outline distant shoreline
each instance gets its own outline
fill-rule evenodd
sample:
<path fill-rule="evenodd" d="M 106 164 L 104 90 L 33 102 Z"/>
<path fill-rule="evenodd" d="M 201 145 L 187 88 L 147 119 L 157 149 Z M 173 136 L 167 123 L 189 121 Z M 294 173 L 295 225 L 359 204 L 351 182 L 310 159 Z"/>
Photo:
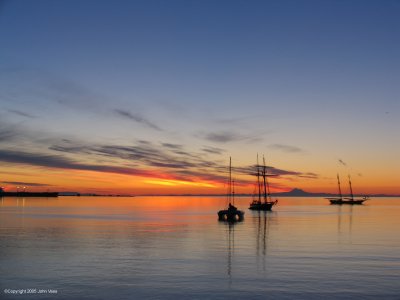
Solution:
<path fill-rule="evenodd" d="M 271 193 L 271 197 L 338 197 L 339 195 L 331 193 L 315 193 L 307 192 L 297 188 L 295 188 L 287 192 Z M 162 194 L 164 195 L 158 194 L 144 194 L 136 196 L 188 196 L 186 197 L 195 196 L 224 197 L 228 195 L 224 194 Z M 400 195 L 373 194 L 370 194 L 369 197 L 400 197 Z M 254 194 L 235 194 L 236 197 L 252 197 Z M 366 194 L 355 194 L 354 197 L 361 197 L 366 196 Z M 348 197 L 351 195 L 344 194 L 343 197 Z"/>
<path fill-rule="evenodd" d="M 0 197 L 57 197 L 59 196 L 58 192 L 0 192 Z"/>
<path fill-rule="evenodd" d="M 159 197 L 163 196 L 184 197 L 226 197 L 228 194 L 146 194 L 126 195 L 114 194 L 116 195 L 98 194 L 78 194 L 80 193 L 72 194 L 73 193 L 64 194 L 60 191 L 59 196 L 82 196 L 105 197 L 133 197 L 137 196 L 146 197 L 155 196 Z M 312 193 L 304 191 L 300 189 L 295 188 L 288 192 L 272 193 L 271 194 L 272 197 L 338 197 L 338 194 L 328 193 Z M 400 197 L 400 195 L 375 194 L 374 194 L 370 194 L 369 197 Z M 235 197 L 253 197 L 253 194 L 235 194 Z M 354 194 L 354 197 L 361 197 L 366 196 L 366 194 Z M 348 197 L 351 195 L 344 194 L 343 197 Z"/>
<path fill-rule="evenodd" d="M 139 195 L 131 196 L 132 197 L 164 197 L 168 196 L 173 197 L 225 197 L 228 195 L 224 194 L 137 194 Z M 333 194 L 327 194 L 323 196 L 317 195 L 301 195 L 303 196 L 295 195 L 283 195 L 271 194 L 272 197 L 288 197 L 292 198 L 311 197 L 317 198 L 332 197 L 336 197 L 339 195 Z M 368 195 L 369 197 L 374 198 L 393 198 L 400 197 L 400 195 L 391 195 L 379 194 L 375 195 L 371 194 L 373 195 Z M 239 195 L 235 195 L 235 197 L 241 198 L 248 197 L 253 197 L 253 194 L 237 194 Z M 354 197 L 363 197 L 366 195 L 364 194 L 355 194 Z M 343 197 L 348 197 L 351 195 L 343 195 Z"/>
<path fill-rule="evenodd" d="M 67 192 L 0 192 L 0 197 L 68 197 L 135 197 L 139 196 L 146 197 L 159 197 L 163 196 L 184 197 L 226 197 L 226 194 L 138 194 L 134 195 L 130 194 L 101 194 L 89 193 Z M 295 188 L 287 192 L 271 193 L 271 197 L 338 197 L 338 194 L 328 193 L 315 193 L 307 192 L 297 188 Z M 382 198 L 387 197 L 391 198 L 400 197 L 400 195 L 388 194 L 372 194 L 368 195 L 364 194 L 356 194 L 353 196 L 360 197 L 367 196 L 377 198 Z M 253 197 L 253 194 L 235 194 L 236 197 Z M 349 195 L 345 194 L 342 196 L 347 197 L 351 195 Z"/>

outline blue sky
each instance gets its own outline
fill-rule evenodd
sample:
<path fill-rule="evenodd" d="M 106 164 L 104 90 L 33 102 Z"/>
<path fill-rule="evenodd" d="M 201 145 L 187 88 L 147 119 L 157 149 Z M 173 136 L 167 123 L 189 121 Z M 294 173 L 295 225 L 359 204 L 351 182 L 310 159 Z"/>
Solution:
<path fill-rule="evenodd" d="M 384 175 L 390 177 L 390 183 L 379 182 L 376 188 L 394 190 L 399 178 L 396 172 L 400 143 L 397 132 L 399 128 L 400 28 L 400 1 L 2 1 L 0 7 L 0 133 L 18 135 L 13 139 L 2 138 L 1 150 L 15 151 L 28 148 L 36 153 L 73 157 L 75 161 L 93 161 L 93 157 L 84 152 L 60 153 L 54 150 L 66 139 L 75 146 L 85 144 L 102 144 L 134 146 L 140 141 L 147 141 L 157 145 L 168 143 L 179 145 L 191 154 L 206 149 L 220 149 L 219 154 L 206 159 L 222 163 L 231 154 L 240 166 L 254 162 L 256 152 L 267 153 L 274 167 L 304 173 L 317 174 L 312 183 L 304 183 L 304 179 L 290 178 L 280 186 L 300 185 L 328 187 L 333 184 L 337 170 L 343 167 L 337 159 L 346 160 L 348 169 L 341 171 L 362 174 L 366 184 L 377 181 Z M 112 161 L 113 165 L 129 163 L 124 161 Z M 138 167 L 149 168 L 142 162 L 137 162 Z"/>

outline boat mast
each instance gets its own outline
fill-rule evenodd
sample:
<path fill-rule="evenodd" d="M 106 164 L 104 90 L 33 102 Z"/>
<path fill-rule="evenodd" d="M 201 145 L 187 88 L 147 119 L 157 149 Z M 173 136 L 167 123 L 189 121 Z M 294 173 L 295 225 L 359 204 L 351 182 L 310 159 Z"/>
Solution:
<path fill-rule="evenodd" d="M 342 195 L 340 183 L 339 174 L 337 174 L 338 186 L 339 191 L 340 199 L 342 199 Z"/>
<path fill-rule="evenodd" d="M 269 183 L 267 177 L 267 168 L 265 163 L 265 159 L 263 155 L 263 160 L 265 172 L 265 181 L 267 192 L 267 198 L 271 198 Z"/>
<path fill-rule="evenodd" d="M 233 179 L 232 184 L 232 200 L 234 206 L 235 203 L 235 182 Z"/>
<path fill-rule="evenodd" d="M 260 167 L 258 157 L 258 152 L 257 154 L 257 178 L 258 194 L 258 202 L 261 203 L 261 190 L 260 173 Z"/>
<path fill-rule="evenodd" d="M 229 171 L 229 177 L 228 190 L 228 194 L 229 204 L 231 204 L 232 190 L 232 184 L 231 169 L 231 158 L 230 156 Z"/>
<path fill-rule="evenodd" d="M 348 175 L 349 181 L 350 190 L 351 196 L 351 200 L 353 200 L 354 199 L 352 187 L 351 183 L 351 179 L 350 175 Z"/>
<path fill-rule="evenodd" d="M 263 180 L 264 198 L 264 203 L 268 202 L 267 201 L 267 189 L 266 176 L 266 172 L 265 159 L 263 155 L 263 170 L 262 174 Z"/>

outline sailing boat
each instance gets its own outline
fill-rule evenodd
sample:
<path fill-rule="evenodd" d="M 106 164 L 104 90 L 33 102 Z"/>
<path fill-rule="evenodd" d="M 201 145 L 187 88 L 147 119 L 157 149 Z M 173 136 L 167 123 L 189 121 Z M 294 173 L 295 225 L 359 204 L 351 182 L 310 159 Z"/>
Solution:
<path fill-rule="evenodd" d="M 272 206 L 277 204 L 278 200 L 273 201 L 271 197 L 269 185 L 267 177 L 267 171 L 265 162 L 265 158 L 263 156 L 263 166 L 260 166 L 258 162 L 258 154 L 257 157 L 257 163 L 256 168 L 257 174 L 256 172 L 257 180 L 256 186 L 258 193 L 251 203 L 249 209 L 251 210 L 266 211 L 270 211 L 272 208 Z"/>
<path fill-rule="evenodd" d="M 232 180 L 232 175 L 231 158 L 230 156 L 229 172 L 228 193 L 227 192 L 228 202 L 228 209 L 218 211 L 218 219 L 221 221 L 226 221 L 230 222 L 243 221 L 244 217 L 244 212 L 237 209 L 238 208 L 234 206 L 235 195 L 234 186 L 234 180 Z"/>
<path fill-rule="evenodd" d="M 329 200 L 331 204 L 340 204 L 338 205 L 345 204 L 352 204 L 350 205 L 359 204 L 357 205 L 363 204 L 364 201 L 369 200 L 369 198 L 368 196 L 364 196 L 362 199 L 358 199 L 354 198 L 352 187 L 351 179 L 350 175 L 348 175 L 349 181 L 350 193 L 350 197 L 344 198 L 343 198 L 340 186 L 340 181 L 338 173 L 337 176 L 339 193 L 339 198 L 325 198 Z"/>
<path fill-rule="evenodd" d="M 338 186 L 339 197 L 329 197 L 325 199 L 327 199 L 329 200 L 331 204 L 343 204 L 343 198 L 341 190 L 339 174 L 337 174 L 337 178 Z"/>

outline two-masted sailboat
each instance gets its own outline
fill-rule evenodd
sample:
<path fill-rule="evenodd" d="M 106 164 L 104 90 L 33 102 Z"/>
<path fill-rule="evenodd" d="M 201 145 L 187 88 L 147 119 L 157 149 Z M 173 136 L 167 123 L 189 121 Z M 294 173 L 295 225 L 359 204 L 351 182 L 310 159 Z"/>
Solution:
<path fill-rule="evenodd" d="M 337 178 L 338 186 L 339 197 L 333 197 L 325 198 L 329 200 L 331 204 L 340 204 L 338 205 L 345 204 L 351 204 L 349 205 L 359 204 L 357 205 L 363 204 L 364 201 L 369 200 L 369 196 L 365 196 L 361 199 L 358 199 L 354 198 L 352 187 L 351 179 L 350 175 L 348 175 L 349 181 L 350 193 L 350 197 L 343 197 L 342 194 L 340 183 L 339 174 L 337 174 Z"/>
<path fill-rule="evenodd" d="M 231 158 L 230 156 L 229 170 L 228 189 L 227 196 L 228 204 L 228 208 L 224 210 L 220 210 L 218 213 L 218 219 L 221 221 L 235 222 L 239 221 L 243 221 L 244 217 L 244 212 L 240 210 L 239 210 L 234 206 L 235 198 L 234 181 L 232 178 L 232 169 Z"/>
<path fill-rule="evenodd" d="M 276 205 L 278 201 L 277 199 L 273 200 L 272 199 L 270 192 L 269 184 L 267 176 L 267 168 L 265 163 L 265 159 L 263 156 L 263 164 L 261 167 L 258 162 L 258 154 L 257 156 L 256 175 L 257 179 L 256 186 L 256 192 L 250 205 L 249 209 L 251 210 L 266 211 L 270 211 L 274 205 Z"/>

